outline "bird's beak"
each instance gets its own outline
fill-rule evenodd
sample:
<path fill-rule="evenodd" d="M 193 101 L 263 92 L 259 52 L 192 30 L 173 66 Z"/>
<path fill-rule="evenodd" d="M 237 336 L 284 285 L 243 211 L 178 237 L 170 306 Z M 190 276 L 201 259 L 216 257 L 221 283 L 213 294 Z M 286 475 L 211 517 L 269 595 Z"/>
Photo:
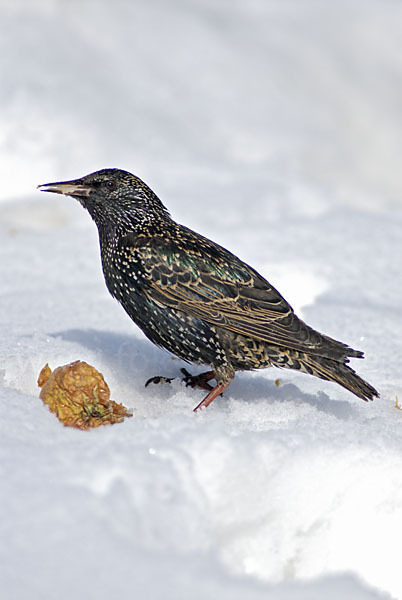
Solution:
<path fill-rule="evenodd" d="M 52 192 L 76 197 L 88 197 L 92 189 L 91 186 L 83 184 L 80 180 L 71 180 L 73 181 L 59 182 L 50 183 L 39 185 L 37 186 L 40 191 Z"/>

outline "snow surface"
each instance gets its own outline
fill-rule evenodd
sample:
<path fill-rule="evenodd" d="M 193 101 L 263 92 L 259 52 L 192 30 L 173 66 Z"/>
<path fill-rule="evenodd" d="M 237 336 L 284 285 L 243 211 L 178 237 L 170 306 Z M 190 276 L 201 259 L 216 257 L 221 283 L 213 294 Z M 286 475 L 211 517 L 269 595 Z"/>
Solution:
<path fill-rule="evenodd" d="M 402 412 L 395 408 L 396 394 L 402 401 L 401 364 L 402 313 L 400 264 L 402 255 L 401 74 L 402 4 L 395 0 L 320 1 L 316 0 L 224 0 L 79 2 L 3 0 L 0 5 L 1 52 L 0 239 L 0 405 L 0 597 L 15 600 L 94 598 L 304 600 L 402 598 Z M 36 184 L 75 177 L 110 165 L 137 172 L 161 197 L 176 218 L 229 248 L 264 274 L 312 326 L 365 351 L 366 359 L 352 365 L 380 391 L 381 398 L 367 405 L 338 386 L 290 371 L 269 370 L 238 375 L 224 396 L 198 415 L 191 412 L 203 394 L 179 383 L 143 388 L 152 374 L 177 375 L 182 364 L 148 342 L 106 291 L 101 273 L 96 227 L 73 199 L 37 193 Z M 119 425 L 86 432 L 64 428 L 39 400 L 36 379 L 46 361 L 53 368 L 77 359 L 88 361 L 103 372 L 115 400 L 133 408 L 135 416 Z"/>

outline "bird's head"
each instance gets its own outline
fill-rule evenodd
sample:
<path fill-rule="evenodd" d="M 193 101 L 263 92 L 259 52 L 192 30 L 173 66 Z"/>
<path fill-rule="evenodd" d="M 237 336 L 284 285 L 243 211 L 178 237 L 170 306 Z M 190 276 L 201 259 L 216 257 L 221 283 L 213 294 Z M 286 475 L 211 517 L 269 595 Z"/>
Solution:
<path fill-rule="evenodd" d="M 168 212 L 160 200 L 148 186 L 138 177 L 126 171 L 118 169 L 103 169 L 74 180 L 43 184 L 38 186 L 41 191 L 52 192 L 75 197 L 89 212 L 100 230 L 112 227 L 124 230 L 136 229 L 139 225 L 149 223 L 158 219 L 168 217 Z"/>

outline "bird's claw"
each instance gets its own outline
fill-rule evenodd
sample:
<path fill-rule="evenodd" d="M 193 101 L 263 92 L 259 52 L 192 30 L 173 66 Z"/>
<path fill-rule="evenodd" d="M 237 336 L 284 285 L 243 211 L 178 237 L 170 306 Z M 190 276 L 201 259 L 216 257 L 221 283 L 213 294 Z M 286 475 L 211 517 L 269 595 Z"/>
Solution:
<path fill-rule="evenodd" d="M 208 382 L 209 380 L 214 378 L 214 373 L 211 371 L 197 375 L 191 375 L 185 368 L 181 368 L 181 372 L 183 375 L 182 381 L 186 384 L 186 387 L 199 388 L 209 391 L 215 389 Z M 156 384 L 163 383 L 171 383 L 175 379 L 174 377 L 154 376 L 147 380 L 145 384 L 145 387 L 152 383 Z"/>
<path fill-rule="evenodd" d="M 191 375 L 185 368 L 181 368 L 181 372 L 184 376 L 182 380 L 186 385 L 186 387 L 190 387 L 194 388 L 197 387 L 205 390 L 210 391 L 215 388 L 208 383 L 209 380 L 214 378 L 214 373 L 211 371 L 197 375 Z"/>
<path fill-rule="evenodd" d="M 170 378 L 162 376 L 154 376 L 152 377 L 146 381 L 145 386 L 146 387 L 151 383 L 157 384 L 162 383 L 170 383 L 176 378 Z"/>

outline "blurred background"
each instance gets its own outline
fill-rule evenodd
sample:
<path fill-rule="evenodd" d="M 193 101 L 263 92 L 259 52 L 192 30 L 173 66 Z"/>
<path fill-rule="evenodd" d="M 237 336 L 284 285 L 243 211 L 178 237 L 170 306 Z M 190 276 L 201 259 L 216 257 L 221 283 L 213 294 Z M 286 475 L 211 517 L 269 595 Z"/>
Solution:
<path fill-rule="evenodd" d="M 318 214 L 336 205 L 371 210 L 402 208 L 402 179 L 400 172 L 402 153 L 402 3 L 398 0 L 234 0 L 113 0 L 0 0 L 1 59 L 0 66 L 0 199 L 35 196 L 35 185 L 53 180 L 74 178 L 102 167 L 120 167 L 136 173 L 160 195 L 173 212 L 180 205 L 180 220 L 195 226 L 197 210 L 212 217 L 221 206 L 228 226 L 232 219 L 273 219 L 287 212 Z"/>

